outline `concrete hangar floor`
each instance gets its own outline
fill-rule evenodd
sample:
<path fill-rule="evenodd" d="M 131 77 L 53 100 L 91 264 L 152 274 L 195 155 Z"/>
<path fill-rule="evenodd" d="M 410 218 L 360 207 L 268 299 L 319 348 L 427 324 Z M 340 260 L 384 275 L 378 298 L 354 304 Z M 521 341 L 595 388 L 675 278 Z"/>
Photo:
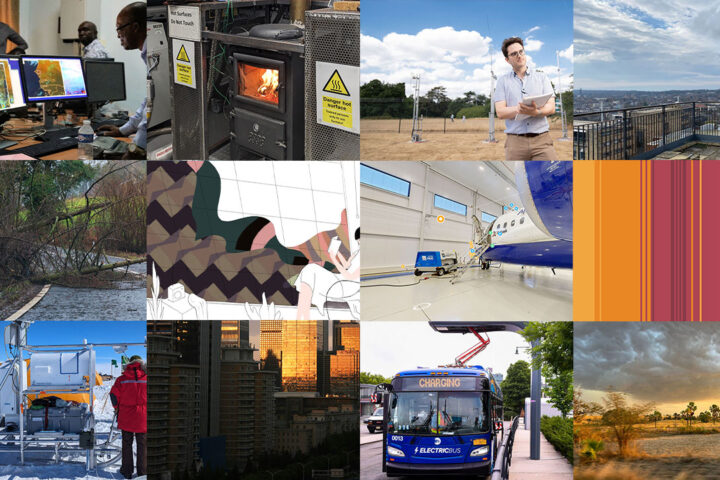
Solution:
<path fill-rule="evenodd" d="M 489 270 L 474 267 L 467 271 L 454 285 L 450 283 L 452 275 L 439 276 L 427 274 L 420 277 L 409 275 L 363 280 L 361 290 L 361 319 L 366 320 L 420 320 L 447 321 L 455 320 L 520 321 L 572 321 L 572 270 L 555 268 L 555 276 L 548 267 L 524 267 L 508 264 L 494 264 Z"/>

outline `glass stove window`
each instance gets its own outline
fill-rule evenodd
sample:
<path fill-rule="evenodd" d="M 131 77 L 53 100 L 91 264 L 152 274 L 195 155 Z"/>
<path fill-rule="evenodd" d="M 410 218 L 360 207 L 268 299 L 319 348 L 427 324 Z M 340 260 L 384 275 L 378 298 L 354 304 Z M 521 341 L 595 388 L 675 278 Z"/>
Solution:
<path fill-rule="evenodd" d="M 238 82 L 238 91 L 240 95 L 273 104 L 279 104 L 279 71 L 275 69 L 271 69 L 245 64 L 238 64 L 239 81 Z"/>

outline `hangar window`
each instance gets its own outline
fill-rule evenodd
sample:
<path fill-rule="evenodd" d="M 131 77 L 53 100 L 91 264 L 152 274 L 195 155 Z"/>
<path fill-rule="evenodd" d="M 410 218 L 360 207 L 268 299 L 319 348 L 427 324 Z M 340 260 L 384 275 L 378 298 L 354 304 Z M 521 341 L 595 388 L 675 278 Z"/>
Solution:
<path fill-rule="evenodd" d="M 467 206 L 458 202 L 449 199 L 436 194 L 434 196 L 434 205 L 435 207 L 459 214 L 463 216 L 467 216 Z"/>
<path fill-rule="evenodd" d="M 404 196 L 409 197 L 411 183 L 403 179 L 366 165 L 361 163 L 360 170 L 360 183 L 368 185 L 389 192 Z"/>
<path fill-rule="evenodd" d="M 519 223 L 522 224 L 524 223 L 524 217 L 521 217 Z"/>
<path fill-rule="evenodd" d="M 481 213 L 481 220 L 484 222 L 492 223 L 497 217 L 483 211 Z"/>

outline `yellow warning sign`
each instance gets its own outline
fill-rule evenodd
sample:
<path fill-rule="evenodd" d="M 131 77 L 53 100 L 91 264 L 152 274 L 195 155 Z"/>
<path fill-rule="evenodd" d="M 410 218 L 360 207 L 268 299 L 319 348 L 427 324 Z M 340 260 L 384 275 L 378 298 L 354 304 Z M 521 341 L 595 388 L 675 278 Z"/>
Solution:
<path fill-rule="evenodd" d="M 185 84 L 191 86 L 194 84 L 194 81 L 192 73 L 192 66 L 188 65 L 184 65 L 176 62 L 176 82 L 181 84 Z"/>
<path fill-rule="evenodd" d="M 176 58 L 177 60 L 189 63 L 191 63 L 184 45 L 182 45 L 178 54 Z"/>
<path fill-rule="evenodd" d="M 330 77 L 328 81 L 325 85 L 323 91 L 336 94 L 347 96 L 351 96 L 348 90 L 337 69 L 335 69 L 333 73 Z"/>
<path fill-rule="evenodd" d="M 334 98 L 323 95 L 322 98 L 322 120 L 327 123 L 333 124 L 347 128 L 352 130 L 353 126 L 352 101 Z"/>

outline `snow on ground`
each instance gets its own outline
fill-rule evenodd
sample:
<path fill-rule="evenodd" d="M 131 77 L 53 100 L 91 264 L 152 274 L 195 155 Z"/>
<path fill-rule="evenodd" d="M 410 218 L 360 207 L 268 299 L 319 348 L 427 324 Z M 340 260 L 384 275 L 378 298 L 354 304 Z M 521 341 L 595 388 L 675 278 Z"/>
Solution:
<path fill-rule="evenodd" d="M 26 454 L 26 460 L 25 465 L 20 465 L 19 454 L 0 452 L 0 480 L 55 480 L 78 479 L 92 480 L 109 479 L 122 479 L 123 477 L 119 472 L 120 460 L 113 464 L 89 472 L 85 471 L 85 455 L 81 453 L 72 455 L 66 454 L 62 456 L 62 461 L 56 465 L 52 463 L 51 454 Z M 106 440 L 115 413 L 108 394 L 115 380 L 107 381 L 103 385 L 94 387 L 94 411 L 96 424 L 95 431 L 98 442 Z M 121 437 L 119 433 L 112 444 L 121 449 Z M 145 475 L 137 479 L 148 479 Z"/>

